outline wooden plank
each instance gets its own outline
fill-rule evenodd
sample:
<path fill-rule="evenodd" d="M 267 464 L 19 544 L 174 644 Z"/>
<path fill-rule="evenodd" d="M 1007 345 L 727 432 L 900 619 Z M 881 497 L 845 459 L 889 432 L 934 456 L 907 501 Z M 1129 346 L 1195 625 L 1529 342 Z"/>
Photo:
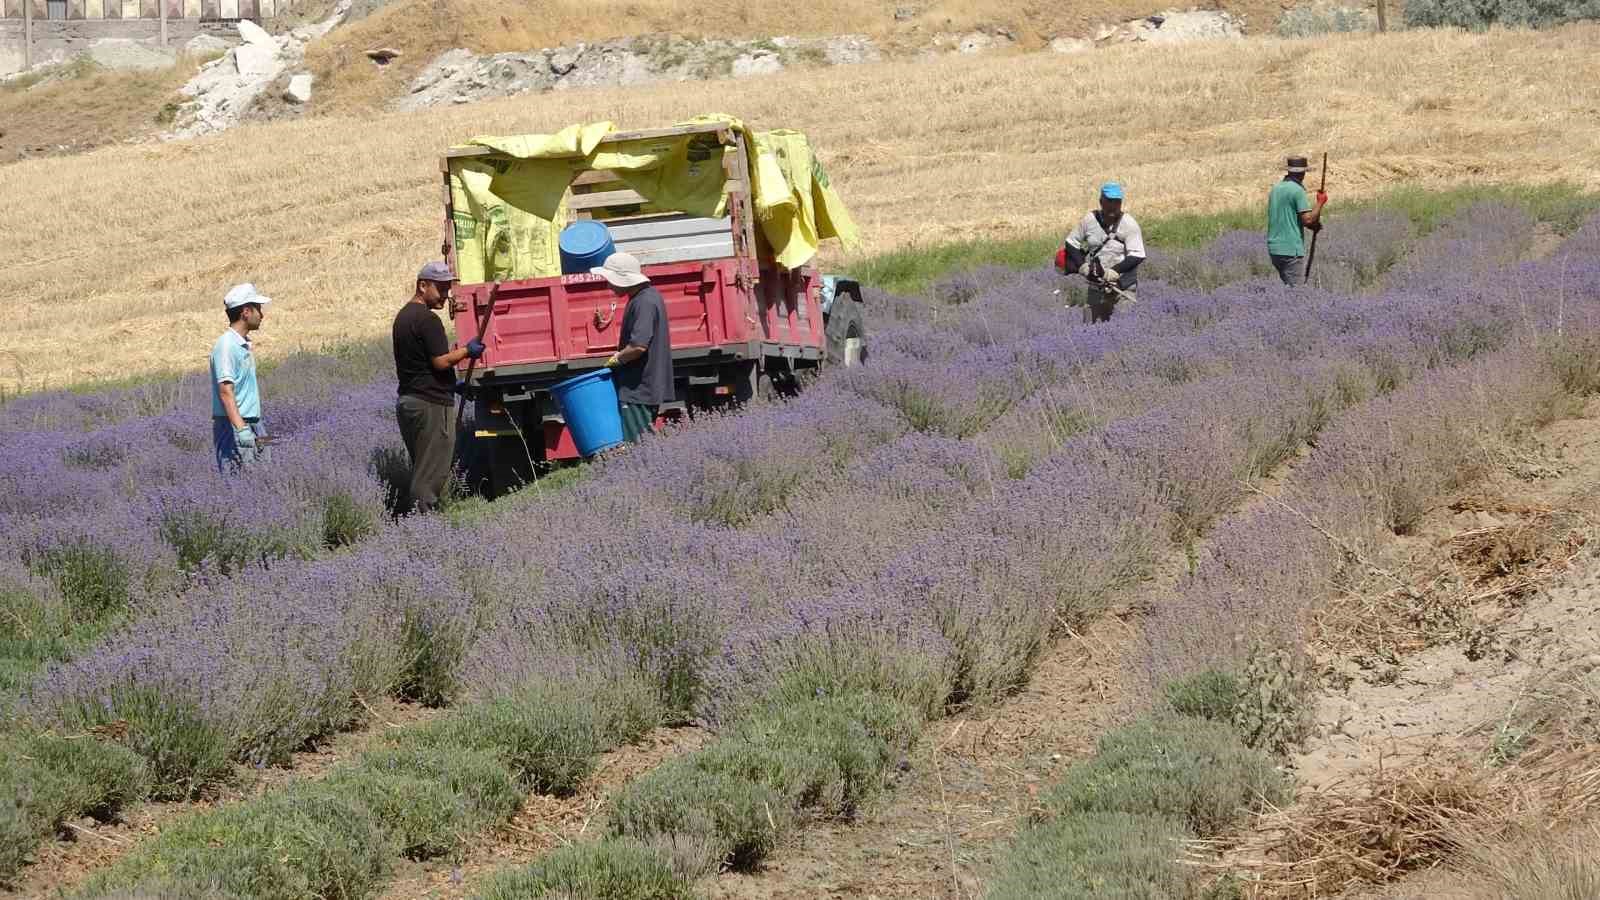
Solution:
<path fill-rule="evenodd" d="M 573 186 L 583 186 L 620 181 L 619 175 L 609 170 L 584 170 L 572 182 Z"/>
<path fill-rule="evenodd" d="M 569 196 L 568 207 L 574 210 L 582 210 L 624 205 L 641 204 L 647 202 L 646 198 L 632 190 L 619 190 Z"/>
<path fill-rule="evenodd" d="M 705 235 L 686 238 L 679 237 L 638 238 L 627 240 L 614 240 L 617 250 L 638 254 L 679 249 L 697 254 L 689 258 L 703 259 L 731 257 L 733 253 L 733 238 L 731 232 L 725 232 L 720 235 Z"/>
<path fill-rule="evenodd" d="M 731 242 L 723 247 L 726 252 L 712 252 L 712 248 L 701 248 L 695 247 L 633 252 L 642 265 L 650 265 L 724 258 L 731 255 Z"/>
<path fill-rule="evenodd" d="M 615 240 L 676 236 L 688 236 L 710 234 L 728 234 L 732 223 L 728 217 L 719 218 L 695 217 L 681 214 L 648 219 L 623 220 L 615 224 L 607 224 L 612 235 Z"/>

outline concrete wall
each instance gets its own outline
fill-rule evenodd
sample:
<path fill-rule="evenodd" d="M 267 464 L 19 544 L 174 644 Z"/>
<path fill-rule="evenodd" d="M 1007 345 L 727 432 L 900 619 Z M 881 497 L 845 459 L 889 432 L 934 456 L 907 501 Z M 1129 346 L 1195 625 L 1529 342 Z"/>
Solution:
<path fill-rule="evenodd" d="M 34 63 L 62 61 L 88 49 L 97 40 L 108 38 L 132 39 L 160 47 L 161 23 L 156 19 L 86 20 L 33 21 Z M 238 33 L 236 23 L 193 19 L 168 19 L 169 48 L 176 51 L 197 34 L 209 33 L 237 42 Z M 24 22 L 19 19 L 0 19 L 0 76 L 23 69 Z"/>

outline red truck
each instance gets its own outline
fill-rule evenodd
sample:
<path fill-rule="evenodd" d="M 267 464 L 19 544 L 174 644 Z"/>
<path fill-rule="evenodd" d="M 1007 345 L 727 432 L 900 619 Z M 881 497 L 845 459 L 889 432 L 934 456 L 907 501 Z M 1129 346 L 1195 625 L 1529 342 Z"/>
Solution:
<path fill-rule="evenodd" d="M 612 171 L 583 169 L 572 179 L 562 206 L 570 219 L 595 218 L 605 222 L 617 249 L 638 256 L 648 277 L 664 298 L 669 321 L 678 402 L 663 409 L 663 416 L 692 415 L 695 410 L 742 402 L 759 393 L 795 391 L 806 373 L 825 365 L 855 363 L 863 349 L 865 325 L 859 284 L 845 279 L 830 279 L 831 297 L 824 298 L 824 279 L 810 263 L 791 270 L 778 264 L 755 219 L 747 141 L 725 122 L 606 134 L 601 144 L 699 134 L 722 145 L 727 215 L 717 218 L 669 210 L 626 187 Z M 579 457 L 560 411 L 548 392 L 550 385 L 601 366 L 617 347 L 626 298 L 616 298 L 600 275 L 568 275 L 458 285 L 452 311 L 459 340 L 480 334 L 487 348 L 464 386 L 475 412 L 458 437 L 459 454 L 476 488 L 493 496 L 527 481 L 539 464 Z M 445 255 L 458 274 L 456 217 L 450 184 L 452 165 L 463 159 L 493 158 L 499 152 L 484 146 L 453 149 L 441 161 L 445 177 Z"/>

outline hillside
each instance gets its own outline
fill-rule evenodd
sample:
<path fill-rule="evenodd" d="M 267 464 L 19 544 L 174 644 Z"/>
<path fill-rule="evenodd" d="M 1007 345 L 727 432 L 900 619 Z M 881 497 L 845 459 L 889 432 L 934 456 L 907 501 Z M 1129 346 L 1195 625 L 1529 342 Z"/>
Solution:
<path fill-rule="evenodd" d="M 1086 55 L 1026 54 L 861 65 L 740 80 L 547 95 L 368 118 L 321 117 L 241 128 L 210 140 L 112 149 L 82 156 L 24 161 L 6 169 L 12 183 L 29 185 L 0 211 L 0 233 L 36 236 L 0 264 L 0 388 L 36 387 L 196 366 L 222 322 L 218 300 L 230 282 L 252 279 L 277 300 L 260 339 L 265 355 L 383 333 L 418 264 L 438 251 L 437 153 L 475 134 L 554 130 L 573 121 L 610 118 L 622 126 L 648 126 L 712 110 L 736 114 L 759 127 L 791 126 L 809 132 L 866 234 L 868 251 L 1061 229 L 1091 201 L 1093 185 L 1111 176 L 1126 181 L 1135 213 L 1215 210 L 1256 203 L 1289 150 L 1330 151 L 1334 220 L 1342 202 L 1405 185 L 1560 180 L 1600 188 L 1592 162 L 1600 111 L 1600 25 L 1536 32 L 1421 32 L 1291 41 L 1270 39 L 1168 48 L 1122 46 Z M 1063 116 L 1064 96 L 1094 115 Z"/>
<path fill-rule="evenodd" d="M 1086 0 L 1069 4 L 1042 4 L 1025 0 L 981 2 L 974 0 L 821 0 L 811 3 L 759 0 L 754 2 L 662 0 L 644 3 L 625 0 L 562 0 L 504 3 L 487 0 L 396 0 L 365 18 L 337 30 L 310 48 L 306 61 L 327 93 L 318 103 L 319 110 L 346 111 L 374 108 L 403 93 L 408 79 L 439 54 L 457 46 L 485 54 L 663 33 L 693 38 L 759 38 L 779 35 L 822 36 L 859 32 L 875 40 L 890 53 L 911 54 L 926 48 L 936 35 L 1002 30 L 1014 37 L 1020 49 L 1036 49 L 1057 36 L 1090 36 L 1099 25 L 1142 17 L 1170 7 L 1150 0 Z M 1225 10 L 1243 18 L 1249 33 L 1270 33 L 1284 6 L 1276 0 L 1205 0 L 1199 7 Z M 364 50 L 377 47 L 397 48 L 403 55 L 387 68 L 374 67 L 364 58 Z"/>

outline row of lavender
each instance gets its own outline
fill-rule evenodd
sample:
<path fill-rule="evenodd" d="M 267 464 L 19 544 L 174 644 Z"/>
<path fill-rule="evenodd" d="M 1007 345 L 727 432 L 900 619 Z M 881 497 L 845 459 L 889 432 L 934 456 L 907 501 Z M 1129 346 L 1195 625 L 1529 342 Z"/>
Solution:
<path fill-rule="evenodd" d="M 34 708 L 87 723 L 141 715 L 161 723 L 140 726 L 132 740 L 159 763 L 167 790 L 182 793 L 225 769 L 228 757 L 277 762 L 303 741 L 347 724 L 358 711 L 354 698 L 389 690 L 441 702 L 463 688 L 458 664 L 474 644 L 471 684 L 504 684 L 510 660 L 542 660 L 618 643 L 654 673 L 679 708 L 707 705 L 747 676 L 709 690 L 713 668 L 750 669 L 751 646 L 784 645 L 797 617 L 819 627 L 858 608 L 935 646 L 939 631 L 867 596 L 834 596 L 956 520 L 963 492 L 995 492 L 1011 484 L 988 448 L 905 432 L 914 417 L 868 403 L 861 393 L 904 399 L 902 384 L 982 384 L 937 400 L 962 435 L 1011 391 L 1016 429 L 1091 421 L 1151 407 L 1177 376 L 1146 376 L 1137 360 L 1198 327 L 1220 334 L 1227 319 L 1268 301 L 1274 291 L 1256 284 L 1228 296 L 1173 295 L 1109 329 L 1063 330 L 1045 279 L 1033 277 L 958 310 L 954 343 L 920 322 L 890 331 L 873 369 L 843 384 L 824 384 L 800 402 L 700 428 L 646 448 L 581 492 L 528 508 L 476 534 L 435 522 L 409 522 L 355 555 L 252 573 L 247 579 L 206 578 L 95 654 L 46 678 Z M 1019 341 L 997 345 L 979 324 L 1002 319 Z M 813 599 L 817 609 L 782 610 L 762 598 Z M 730 536 L 716 526 L 755 516 L 754 526 Z M 753 626 L 746 635 L 721 634 L 728 620 Z M 1085 379 L 1095 386 L 1081 405 Z M 980 519 L 1007 520 L 985 510 Z"/>
<path fill-rule="evenodd" d="M 962 342 L 914 339 L 927 331 L 915 322 L 888 336 L 871 369 L 823 384 L 795 403 L 692 429 L 632 454 L 583 487 L 526 507 L 480 529 L 453 529 L 437 521 L 408 522 L 351 554 L 229 578 L 205 579 L 82 660 L 51 672 L 31 700 L 38 714 L 87 724 L 121 718 L 136 722 L 133 739 L 176 793 L 217 775 L 230 757 L 276 762 L 307 739 L 349 723 L 361 698 L 388 689 L 440 703 L 466 690 L 483 692 L 599 654 L 619 656 L 650 674 L 673 706 L 719 717 L 751 696 L 848 676 L 892 685 L 930 710 L 947 701 L 990 695 L 1017 683 L 1058 609 L 1090 608 L 1117 585 L 1138 577 L 1169 536 L 1189 536 L 1236 497 L 1238 480 L 1282 457 L 1329 413 L 1425 368 L 1471 356 L 1509 318 L 1502 305 L 1409 295 L 1381 299 L 1289 294 L 1259 282 L 1208 295 L 1157 292 L 1136 313 L 1100 329 L 1063 328 L 1040 279 L 1023 277 L 957 311 Z M 997 463 L 1005 429 L 1045 422 L 1060 430 L 1016 473 Z M 938 410 L 922 427 L 961 436 L 980 417 L 996 422 L 968 443 L 907 431 L 913 417 L 896 411 Z"/>
<path fill-rule="evenodd" d="M 1284 752 L 1301 737 L 1304 682 L 1299 671 L 1309 614 L 1387 534 L 1409 530 L 1431 508 L 1490 465 L 1515 434 L 1576 410 L 1581 398 L 1600 389 L 1600 218 L 1567 241 L 1549 260 L 1527 265 L 1491 264 L 1479 254 L 1441 258 L 1480 270 L 1470 282 L 1412 264 L 1398 275 L 1411 289 L 1437 292 L 1472 290 L 1522 314 L 1507 345 L 1459 366 L 1442 368 L 1343 413 L 1317 436 L 1315 450 L 1295 469 L 1283 493 L 1222 519 L 1189 577 L 1155 606 L 1146 630 L 1145 670 L 1159 697 L 1149 716 L 1103 737 L 1098 755 L 1072 767 L 1042 799 L 1043 814 L 1024 829 L 988 885 L 995 900 L 1047 896 L 1120 896 L 1155 889 L 1165 897 L 1206 893 L 1196 870 L 1173 860 L 1164 847 L 1184 840 L 1217 838 L 1250 812 L 1282 799 L 1287 787 L 1261 751 Z M 1444 250 L 1455 240 L 1445 233 L 1424 249 Z"/>

